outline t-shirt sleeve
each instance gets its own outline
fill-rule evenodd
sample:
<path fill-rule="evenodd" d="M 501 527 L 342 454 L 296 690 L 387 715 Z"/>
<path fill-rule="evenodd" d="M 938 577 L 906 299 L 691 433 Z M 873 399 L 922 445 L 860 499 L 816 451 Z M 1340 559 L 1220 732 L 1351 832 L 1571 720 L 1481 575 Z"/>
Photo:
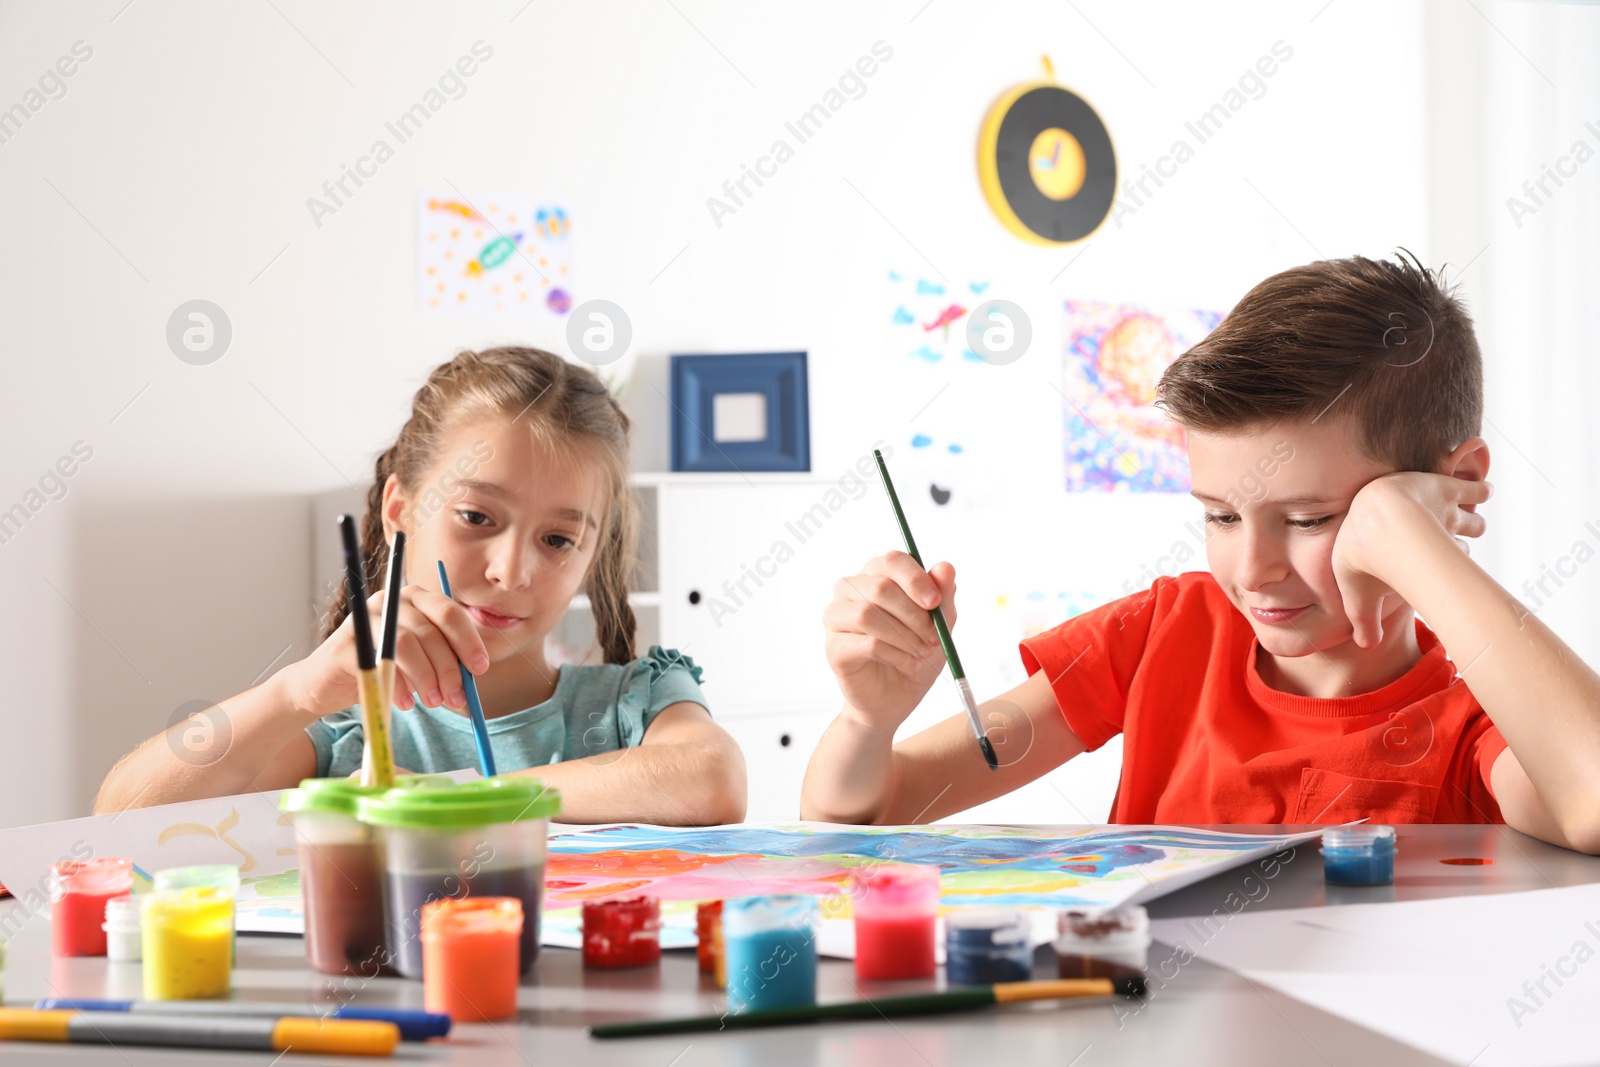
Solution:
<path fill-rule="evenodd" d="M 624 747 L 633 747 L 641 742 L 650 724 L 663 709 L 680 702 L 695 702 L 710 711 L 709 705 L 700 687 L 703 671 L 691 658 L 676 650 L 655 645 L 630 665 L 630 674 L 624 685 L 619 699 L 617 713 L 621 742 Z"/>
<path fill-rule="evenodd" d="M 1505 820 L 1491 786 L 1491 773 L 1495 762 L 1509 746 L 1498 729 L 1483 712 L 1469 722 L 1449 769 L 1437 821 L 1476 823 L 1500 823 Z"/>
<path fill-rule="evenodd" d="M 1113 601 L 1021 642 L 1018 648 L 1029 677 L 1043 669 L 1069 727 L 1090 752 L 1122 732 L 1130 688 L 1163 603 L 1168 599 L 1164 592 L 1173 579 L 1160 579 L 1150 589 Z"/>
<path fill-rule="evenodd" d="M 348 708 L 324 717 L 305 728 L 314 748 L 317 758 L 317 777 L 337 777 L 346 775 L 363 765 L 364 731 L 358 708 Z"/>

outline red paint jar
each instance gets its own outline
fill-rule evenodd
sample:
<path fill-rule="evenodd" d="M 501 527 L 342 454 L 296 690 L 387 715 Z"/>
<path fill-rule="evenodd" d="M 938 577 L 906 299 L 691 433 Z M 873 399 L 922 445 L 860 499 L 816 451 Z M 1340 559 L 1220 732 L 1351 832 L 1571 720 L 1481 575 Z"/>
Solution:
<path fill-rule="evenodd" d="M 583 957 L 585 966 L 601 968 L 624 968 L 658 963 L 660 958 L 660 913 L 658 900 L 653 897 L 638 896 L 583 905 Z"/>
<path fill-rule="evenodd" d="M 97 858 L 84 861 L 68 860 L 55 863 L 49 870 L 49 892 L 51 901 L 52 951 L 55 956 L 106 956 L 106 901 L 129 895 L 132 887 L 132 860 L 125 858 Z"/>
<path fill-rule="evenodd" d="M 715 974 L 718 948 L 713 932 L 720 926 L 723 902 L 718 900 L 702 903 L 697 907 L 696 918 L 697 950 L 698 970 L 702 973 Z"/>
<path fill-rule="evenodd" d="M 940 886 L 940 867 L 882 862 L 852 871 L 850 885 L 856 944 L 855 967 L 858 977 L 867 980 L 888 980 L 931 977 L 936 972 L 935 925 Z"/>

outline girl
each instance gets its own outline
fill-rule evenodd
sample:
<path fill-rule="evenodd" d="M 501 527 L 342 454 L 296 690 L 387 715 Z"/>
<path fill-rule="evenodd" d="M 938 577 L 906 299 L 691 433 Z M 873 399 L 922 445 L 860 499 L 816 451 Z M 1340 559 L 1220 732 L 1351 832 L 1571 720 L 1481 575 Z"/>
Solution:
<path fill-rule="evenodd" d="M 477 766 L 457 660 L 475 674 L 498 767 L 504 773 L 532 774 L 563 794 L 563 822 L 641 821 L 687 825 L 738 822 L 746 807 L 746 770 L 737 744 L 711 720 L 698 683 L 702 672 L 687 656 L 655 646 L 635 656 L 635 619 L 625 594 L 636 543 L 636 515 L 626 478 L 628 420 L 594 373 L 540 349 L 501 348 L 462 353 L 430 374 L 396 443 L 379 457 L 363 525 L 367 587 L 377 591 L 364 606 L 377 632 L 389 543 L 397 529 L 407 533 L 396 655 L 397 678 L 392 732 L 396 764 L 417 774 Z M 340 593 L 319 648 L 210 712 L 212 743 L 197 750 L 186 745 L 197 724 L 189 719 L 144 742 L 111 769 L 97 797 L 96 811 L 295 786 L 302 778 L 349 775 L 360 766 L 363 740 L 348 593 Z M 581 589 L 591 598 L 604 665 L 551 667 L 544 655 L 545 640 Z M 446 564 L 455 600 L 439 592 L 437 560 Z"/>

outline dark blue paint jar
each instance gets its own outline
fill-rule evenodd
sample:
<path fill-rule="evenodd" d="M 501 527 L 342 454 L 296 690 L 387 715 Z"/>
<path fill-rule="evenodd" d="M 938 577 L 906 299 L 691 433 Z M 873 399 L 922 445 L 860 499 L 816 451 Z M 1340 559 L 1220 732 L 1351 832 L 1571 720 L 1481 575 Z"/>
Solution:
<path fill-rule="evenodd" d="M 1033 953 L 1030 938 L 1031 925 L 1026 914 L 1018 909 L 979 909 L 958 909 L 945 916 L 946 980 L 948 986 L 972 986 L 1026 980 L 1031 977 Z"/>
<path fill-rule="evenodd" d="M 1389 885 L 1394 882 L 1394 861 L 1396 850 L 1396 835 L 1393 826 L 1356 825 L 1330 828 L 1323 832 L 1321 850 L 1324 862 L 1325 882 L 1336 885 L 1359 886 Z"/>

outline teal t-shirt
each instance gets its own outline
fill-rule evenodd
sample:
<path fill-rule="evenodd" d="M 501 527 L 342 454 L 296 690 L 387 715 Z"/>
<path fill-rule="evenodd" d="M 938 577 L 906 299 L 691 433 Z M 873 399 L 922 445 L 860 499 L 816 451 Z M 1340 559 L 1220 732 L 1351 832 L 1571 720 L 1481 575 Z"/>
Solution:
<path fill-rule="evenodd" d="M 708 706 L 699 685 L 703 670 L 678 651 L 651 645 L 645 655 L 626 664 L 561 665 L 553 696 L 533 707 L 487 720 L 497 772 L 515 771 L 639 745 L 653 718 L 670 705 L 686 701 Z M 396 765 L 414 773 L 431 773 L 479 767 L 470 717 L 447 708 L 419 705 L 408 711 L 392 712 L 392 740 Z M 359 709 L 355 706 L 329 715 L 306 728 L 317 753 L 317 777 L 343 777 L 361 767 L 365 737 Z"/>

